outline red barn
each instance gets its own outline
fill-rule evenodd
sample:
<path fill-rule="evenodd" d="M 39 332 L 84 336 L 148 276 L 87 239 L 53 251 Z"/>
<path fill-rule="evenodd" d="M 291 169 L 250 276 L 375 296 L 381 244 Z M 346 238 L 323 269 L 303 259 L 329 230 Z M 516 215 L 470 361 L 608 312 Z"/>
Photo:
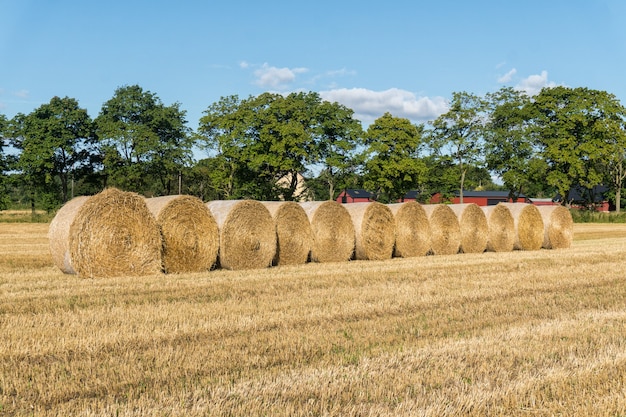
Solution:
<path fill-rule="evenodd" d="M 336 199 L 337 202 L 342 203 L 346 203 L 367 202 L 374 201 L 374 195 L 365 190 L 361 189 L 346 189 L 342 191 Z"/>
<path fill-rule="evenodd" d="M 415 190 L 410 190 L 401 198 L 396 201 L 398 202 L 402 202 L 417 201 L 417 199 L 419 195 L 419 191 Z"/>
<path fill-rule="evenodd" d="M 501 202 L 512 202 L 513 200 L 509 198 L 509 193 L 506 191 L 463 191 L 463 203 L 474 203 L 480 206 L 486 206 L 495 205 Z M 440 193 L 437 193 L 432 196 L 430 203 L 433 204 L 447 202 Z M 460 204 L 460 199 L 459 193 L 457 190 L 449 202 L 453 204 Z M 523 195 L 520 195 L 517 201 L 520 202 L 531 203 L 530 199 Z"/>

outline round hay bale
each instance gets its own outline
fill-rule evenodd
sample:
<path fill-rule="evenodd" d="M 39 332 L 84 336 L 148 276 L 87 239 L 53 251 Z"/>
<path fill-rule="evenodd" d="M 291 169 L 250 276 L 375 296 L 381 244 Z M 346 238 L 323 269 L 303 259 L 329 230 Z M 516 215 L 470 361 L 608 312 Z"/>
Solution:
<path fill-rule="evenodd" d="M 160 228 L 163 245 L 162 254 L 163 266 L 166 273 L 197 272 L 210 270 L 216 263 L 219 245 L 219 233 L 216 221 L 208 207 L 197 197 L 186 195 L 175 195 L 145 199 L 147 207 L 154 216 Z"/>
<path fill-rule="evenodd" d="M 328 262 L 339 262 L 351 260 L 355 247 L 355 230 L 350 215 L 345 207 L 336 201 L 311 201 L 298 203 L 305 211 L 310 222 L 313 235 L 313 242 L 310 255 L 311 261 L 323 263 Z"/>
<path fill-rule="evenodd" d="M 274 220 L 277 240 L 277 246 L 276 253 L 273 260 L 273 265 L 292 265 L 303 264 L 308 261 L 313 241 L 313 235 L 310 223 L 306 213 L 298 203 L 291 201 L 284 202 L 262 202 L 267 209 Z"/>
<path fill-rule="evenodd" d="M 574 230 L 574 223 L 570 212 L 566 207 L 559 205 L 553 206 L 537 206 L 544 223 L 544 238 L 542 247 L 546 249 L 561 249 L 568 248 L 572 245 Z"/>
<path fill-rule="evenodd" d="M 431 231 L 431 253 L 435 255 L 448 255 L 458 253 L 461 241 L 461 235 L 459 223 L 455 214 L 449 206 L 444 204 L 425 204 L 423 207 L 428 217 Z"/>
<path fill-rule="evenodd" d="M 78 211 L 82 206 L 90 197 L 86 196 L 81 196 L 73 199 L 68 202 L 59 209 L 49 225 L 48 235 L 51 255 L 54 263 L 63 272 L 67 274 L 77 274 L 72 264 L 70 252 L 70 227 Z"/>
<path fill-rule="evenodd" d="M 219 228 L 220 240 L 218 262 L 222 268 L 233 270 L 256 269 L 270 267 L 276 251 L 276 233 L 273 219 L 266 207 L 260 202 L 252 200 L 218 200 L 206 203 L 214 217 Z"/>
<path fill-rule="evenodd" d="M 500 204 L 489 206 L 482 206 L 481 208 L 485 215 L 487 220 L 488 228 L 487 251 L 496 252 L 509 252 L 513 250 L 516 238 L 515 229 L 515 225 L 513 217 L 509 209 Z"/>
<path fill-rule="evenodd" d="M 396 235 L 395 241 L 394 256 L 406 258 L 411 257 L 425 256 L 431 249 L 431 233 L 430 226 L 427 215 L 421 204 L 414 201 L 407 201 L 409 202 L 388 204 L 388 206 L 394 215 Z"/>
<path fill-rule="evenodd" d="M 466 203 L 464 204 L 453 204 L 449 206 L 455 214 L 459 222 L 460 231 L 461 235 L 460 252 L 467 253 L 481 253 L 486 250 L 488 237 L 488 227 L 486 215 L 476 203 Z"/>
<path fill-rule="evenodd" d="M 349 203 L 344 206 L 350 215 L 355 231 L 355 259 L 360 260 L 383 260 L 392 258 L 395 241 L 395 220 L 392 212 L 386 205 L 376 202 Z"/>
<path fill-rule="evenodd" d="M 52 258 L 63 259 L 62 271 L 87 277 L 135 276 L 161 273 L 162 268 L 161 259 L 161 238 L 156 221 L 148 209 L 143 198 L 135 193 L 125 192 L 114 188 L 110 188 L 92 197 L 74 199 L 68 203 L 57 213 L 58 221 L 53 221 L 49 233 L 52 251 L 56 253 Z M 59 256 L 59 248 L 69 248 L 69 257 L 66 251 Z M 58 242 L 59 239 L 65 239 L 67 243 Z"/>
<path fill-rule="evenodd" d="M 514 249 L 521 250 L 537 250 L 542 247 L 544 239 L 544 225 L 542 217 L 537 207 L 531 204 L 523 203 L 498 203 L 503 205 L 509 209 L 514 220 L 515 226 L 515 233 L 516 237 Z"/>

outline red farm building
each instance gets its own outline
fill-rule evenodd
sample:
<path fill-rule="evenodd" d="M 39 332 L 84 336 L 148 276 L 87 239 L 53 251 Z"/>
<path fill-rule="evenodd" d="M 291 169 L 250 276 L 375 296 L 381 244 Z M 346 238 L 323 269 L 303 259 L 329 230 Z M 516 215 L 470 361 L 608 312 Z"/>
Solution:
<path fill-rule="evenodd" d="M 474 203 L 480 206 L 485 206 L 496 205 L 501 202 L 513 202 L 507 191 L 463 191 L 463 203 Z M 433 204 L 448 202 L 454 204 L 460 204 L 460 195 L 459 191 L 456 191 L 451 199 L 445 199 L 440 192 L 433 195 L 430 202 Z M 533 203 L 530 199 L 523 195 L 519 195 L 517 202 Z"/>
<path fill-rule="evenodd" d="M 370 202 L 375 200 L 374 195 L 366 190 L 360 189 L 346 189 L 340 193 L 336 199 L 337 202 L 342 203 Z"/>

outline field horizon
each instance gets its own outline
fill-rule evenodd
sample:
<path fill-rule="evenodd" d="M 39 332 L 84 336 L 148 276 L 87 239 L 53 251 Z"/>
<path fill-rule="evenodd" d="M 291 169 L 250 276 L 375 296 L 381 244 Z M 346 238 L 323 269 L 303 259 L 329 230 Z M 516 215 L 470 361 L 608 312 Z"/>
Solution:
<path fill-rule="evenodd" d="M 246 271 L 217 270 L 204 273 L 89 279 L 64 274 L 53 265 L 48 248 L 47 224 L 0 224 L 0 415 L 31 416 L 138 416 L 149 415 L 176 416 L 458 416 L 626 416 L 626 224 L 575 224 L 574 244 L 568 249 L 432 256 L 418 258 L 303 265 Z"/>

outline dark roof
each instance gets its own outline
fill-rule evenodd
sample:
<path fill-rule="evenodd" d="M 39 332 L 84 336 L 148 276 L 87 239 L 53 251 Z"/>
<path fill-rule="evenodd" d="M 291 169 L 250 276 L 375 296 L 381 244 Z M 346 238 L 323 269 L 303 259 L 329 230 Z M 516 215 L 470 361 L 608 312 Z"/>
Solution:
<path fill-rule="evenodd" d="M 575 186 L 570 189 L 568 196 L 570 201 L 579 203 L 583 202 L 587 202 L 600 203 L 607 200 L 606 194 L 609 190 L 609 188 L 602 185 L 598 185 L 591 188 L 591 189 L 580 186 Z M 561 202 L 562 198 L 559 194 L 552 200 Z"/>
<path fill-rule="evenodd" d="M 346 189 L 346 194 L 354 198 L 371 198 L 372 194 L 369 192 L 363 189 Z"/>
<path fill-rule="evenodd" d="M 509 198 L 509 191 L 476 191 L 464 190 L 463 193 L 464 197 L 476 197 L 499 198 Z M 517 198 L 526 198 L 526 195 L 520 194 Z M 455 190 L 455 196 L 459 196 L 460 192 Z"/>
<path fill-rule="evenodd" d="M 419 195 L 419 191 L 415 190 L 410 190 L 405 194 L 403 198 L 406 199 L 417 199 Z"/>

